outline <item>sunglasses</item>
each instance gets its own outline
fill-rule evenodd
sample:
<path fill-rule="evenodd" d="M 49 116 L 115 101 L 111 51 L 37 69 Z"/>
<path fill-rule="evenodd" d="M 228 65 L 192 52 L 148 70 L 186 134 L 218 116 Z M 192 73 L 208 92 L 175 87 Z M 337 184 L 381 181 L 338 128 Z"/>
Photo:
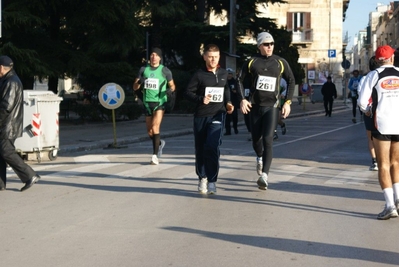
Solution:
<path fill-rule="evenodd" d="M 263 43 L 262 45 L 266 47 L 273 46 L 274 44 L 274 42 L 270 42 L 272 43 Z"/>

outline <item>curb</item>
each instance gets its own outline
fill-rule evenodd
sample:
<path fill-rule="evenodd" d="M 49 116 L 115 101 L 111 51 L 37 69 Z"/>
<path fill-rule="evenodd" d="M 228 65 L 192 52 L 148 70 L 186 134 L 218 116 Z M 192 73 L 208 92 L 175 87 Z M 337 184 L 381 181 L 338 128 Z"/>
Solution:
<path fill-rule="evenodd" d="M 114 145 L 114 140 L 112 139 L 103 140 L 99 141 L 95 141 L 91 144 L 81 145 L 61 146 L 58 152 L 58 155 L 65 155 L 69 153 L 89 151 L 100 149 L 112 149 L 125 148 L 121 146 L 124 146 L 130 144 L 144 142 L 149 140 L 147 135 L 144 135 L 136 137 L 128 138 L 123 138 L 117 141 L 116 148 Z M 162 133 L 162 137 L 173 137 L 186 135 L 193 134 L 193 129 L 184 129 L 182 130 L 170 131 L 166 131 Z M 321 114 L 326 112 L 323 110 L 316 110 L 312 111 L 304 112 L 290 115 L 287 119 L 307 116 Z M 340 106 L 333 109 L 336 111 L 349 108 L 345 106 Z M 176 116 L 192 116 L 192 114 L 179 114 Z M 244 122 L 240 122 L 239 125 L 244 125 Z"/>

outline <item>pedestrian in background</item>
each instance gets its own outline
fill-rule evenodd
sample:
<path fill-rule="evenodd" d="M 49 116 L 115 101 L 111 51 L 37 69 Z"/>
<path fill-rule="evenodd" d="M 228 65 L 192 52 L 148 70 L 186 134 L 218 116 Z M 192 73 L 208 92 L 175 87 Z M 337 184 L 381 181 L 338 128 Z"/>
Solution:
<path fill-rule="evenodd" d="M 324 83 L 321 89 L 321 94 L 322 92 L 323 97 L 325 112 L 325 116 L 327 116 L 331 117 L 333 105 L 333 101 L 337 98 L 337 92 L 335 84 L 332 81 L 331 75 L 327 77 L 327 82 Z"/>
<path fill-rule="evenodd" d="M 153 147 L 153 153 L 150 164 L 155 165 L 159 165 L 159 159 L 162 155 L 162 152 L 166 142 L 160 138 L 160 130 L 161 124 L 166 108 L 166 104 L 168 99 L 167 94 L 167 89 L 175 92 L 175 86 L 171 71 L 165 66 L 161 65 L 162 55 L 162 50 L 158 48 L 153 48 L 150 55 L 149 65 L 141 67 L 133 86 L 134 92 L 140 89 L 143 89 L 142 96 L 142 101 L 144 106 L 145 112 L 146 127 L 148 135 L 151 138 Z"/>
<path fill-rule="evenodd" d="M 237 94 L 237 88 L 238 88 L 236 79 L 234 77 L 234 71 L 230 68 L 228 68 L 227 71 L 228 73 L 227 80 L 230 90 L 230 95 L 231 101 L 234 107 L 238 107 L 239 105 Z M 238 109 L 234 109 L 234 111 L 230 114 L 226 114 L 225 127 L 225 135 L 231 135 L 231 122 L 233 123 L 233 127 L 235 135 L 236 134 L 238 134 Z"/>
<path fill-rule="evenodd" d="M 28 166 L 16 151 L 14 143 L 17 138 L 22 136 L 23 128 L 23 88 L 22 83 L 13 68 L 14 64 L 10 57 L 6 56 L 0 56 L 0 179 L 0 191 L 6 190 L 6 180 L 7 182 L 6 172 L 7 164 L 11 167 L 19 178 L 24 184 L 20 191 L 25 191 L 39 181 L 40 177 L 29 165 Z"/>
<path fill-rule="evenodd" d="M 227 80 L 228 72 L 224 69 L 219 67 L 220 53 L 219 47 L 213 44 L 210 44 L 205 47 L 203 54 L 203 58 L 205 62 L 205 66 L 196 72 L 191 78 L 185 91 L 185 97 L 189 100 L 196 104 L 193 127 L 194 129 L 195 153 L 195 169 L 199 180 L 198 185 L 198 191 L 205 194 L 216 194 L 216 186 L 219 170 L 220 147 L 222 143 L 223 130 L 225 123 L 225 117 L 226 113 L 231 114 L 234 109 L 230 97 L 230 89 Z"/>
<path fill-rule="evenodd" d="M 372 163 L 370 167 L 369 168 L 370 171 L 378 171 L 378 168 L 376 156 L 374 147 L 373 140 L 371 133 L 374 129 L 375 130 L 373 118 L 371 113 L 363 113 L 363 117 L 364 123 L 366 129 L 366 133 L 368 141 L 368 147 L 371 158 Z M 359 85 L 358 90 L 359 95 L 361 94 L 360 93 L 363 88 L 363 83 L 366 78 L 368 75 L 372 75 L 372 71 L 379 67 L 378 62 L 375 57 L 376 56 L 372 56 L 369 61 L 369 67 L 370 71 L 367 75 L 362 78 Z"/>
<path fill-rule="evenodd" d="M 377 219 L 383 220 L 398 216 L 399 202 L 399 125 L 398 121 L 399 107 L 399 68 L 393 66 L 395 50 L 386 44 L 377 48 L 375 55 L 378 62 L 381 66 L 366 76 L 361 88 L 358 103 L 361 110 L 373 116 L 375 128 L 372 132 L 373 141 L 377 159 L 378 167 L 378 177 L 380 185 L 383 191 L 386 204 L 384 210 L 377 215 Z"/>
<path fill-rule="evenodd" d="M 280 83 L 280 95 L 279 114 L 279 118 L 277 123 L 280 127 L 282 132 L 282 136 L 286 134 L 286 125 L 282 117 L 282 113 L 281 109 L 284 104 L 286 96 L 287 90 L 287 83 L 284 78 L 281 78 Z M 277 127 L 276 125 L 276 128 L 274 132 L 273 140 L 275 141 L 278 140 Z"/>
<path fill-rule="evenodd" d="M 247 131 L 249 134 L 248 141 L 252 141 L 251 128 L 250 116 L 249 113 L 243 113 L 245 125 L 246 125 Z M 244 97 L 246 100 L 250 102 L 251 97 L 250 88 L 249 90 L 250 84 L 243 84 L 244 88 Z M 236 106 L 237 110 L 239 106 Z M 238 83 L 237 84 L 238 86 Z"/>
<path fill-rule="evenodd" d="M 286 60 L 278 56 L 273 54 L 274 46 L 274 37 L 270 33 L 264 32 L 257 35 L 257 47 L 261 54 L 253 57 L 248 62 L 244 64 L 239 79 L 239 89 L 238 93 L 242 114 L 250 113 L 251 123 L 252 145 L 257 157 L 256 160 L 256 167 L 259 177 L 257 181 L 259 189 L 266 190 L 268 186 L 268 176 L 273 156 L 273 135 L 277 125 L 279 114 L 279 105 L 280 79 L 283 78 L 287 81 L 287 93 L 281 110 L 282 118 L 288 117 L 291 111 L 291 105 L 295 87 L 295 80 L 291 68 Z M 250 84 L 251 99 L 249 101 L 245 99 L 244 88 L 243 84 Z"/>
<path fill-rule="evenodd" d="M 352 121 L 354 123 L 356 123 L 356 112 L 357 106 L 358 92 L 358 88 L 361 77 L 358 70 L 355 70 L 351 73 L 354 75 L 350 78 L 348 86 L 349 90 L 348 99 L 351 99 L 352 105 L 352 112 L 353 116 Z M 361 113 L 360 111 L 360 115 L 362 115 Z"/>

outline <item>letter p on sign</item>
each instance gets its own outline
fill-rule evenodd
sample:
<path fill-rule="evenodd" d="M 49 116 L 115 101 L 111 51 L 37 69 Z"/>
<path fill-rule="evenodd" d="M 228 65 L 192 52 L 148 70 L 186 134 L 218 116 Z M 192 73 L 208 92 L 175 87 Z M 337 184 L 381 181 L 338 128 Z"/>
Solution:
<path fill-rule="evenodd" d="M 334 49 L 329 49 L 328 52 L 328 57 L 331 58 L 335 58 L 336 56 L 336 50 Z"/>

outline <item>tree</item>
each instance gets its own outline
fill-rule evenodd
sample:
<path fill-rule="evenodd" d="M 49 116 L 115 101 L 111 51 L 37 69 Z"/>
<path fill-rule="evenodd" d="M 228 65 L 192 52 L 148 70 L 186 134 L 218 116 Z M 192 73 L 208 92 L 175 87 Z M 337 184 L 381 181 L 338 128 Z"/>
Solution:
<path fill-rule="evenodd" d="M 4 28 L 0 51 L 1 53 L 10 55 L 16 62 L 16 68 L 24 83 L 24 88 L 31 88 L 33 74 L 42 77 L 49 77 L 49 89 L 56 92 L 58 78 L 73 77 L 81 77 L 82 86 L 98 90 L 102 84 L 111 80 L 122 84 L 131 83 L 134 70 L 129 62 L 136 59 L 143 35 L 139 23 L 135 16 L 139 10 L 134 0 L 99 0 L 95 1 L 63 0 L 3 0 L 3 24 Z"/>
<path fill-rule="evenodd" d="M 92 1 L 70 0 L 3 0 L 3 36 L 0 42 L 0 53 L 9 55 L 16 63 L 16 68 L 26 88 L 31 88 L 34 75 L 41 77 L 49 77 L 50 90 L 56 92 L 58 78 L 76 77 L 81 86 L 87 90 L 96 91 L 104 84 L 110 81 L 130 86 L 139 68 L 144 63 L 146 44 L 146 33 L 150 33 L 150 46 L 159 46 L 163 49 L 165 62 L 169 67 L 186 71 L 194 70 L 204 63 L 199 52 L 203 44 L 215 43 L 224 51 L 228 50 L 229 42 L 229 26 L 216 27 L 207 24 L 211 11 L 222 16 L 222 10 L 229 10 L 230 0 L 100 0 Z M 281 1 L 242 0 L 237 15 L 237 35 L 251 34 L 254 38 L 261 31 L 270 31 L 277 39 L 283 35 L 271 19 L 257 17 L 256 4 L 276 3 Z M 288 42 L 281 42 L 285 59 L 295 61 L 295 51 Z M 256 45 L 238 45 L 237 53 L 243 57 L 256 51 Z M 293 55 L 287 58 L 287 53 Z"/>

